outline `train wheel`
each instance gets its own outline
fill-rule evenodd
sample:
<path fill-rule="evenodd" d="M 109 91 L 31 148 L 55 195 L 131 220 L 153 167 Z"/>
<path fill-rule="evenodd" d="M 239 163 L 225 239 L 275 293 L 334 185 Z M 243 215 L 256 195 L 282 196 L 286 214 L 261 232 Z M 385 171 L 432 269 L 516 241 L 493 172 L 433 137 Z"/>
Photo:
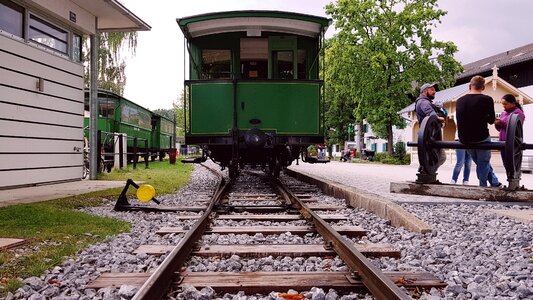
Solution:
<path fill-rule="evenodd" d="M 279 161 L 279 160 L 276 159 L 276 164 L 275 162 L 274 170 L 273 174 L 274 178 L 279 178 L 281 171 L 281 165 Z"/>
<path fill-rule="evenodd" d="M 230 163 L 228 167 L 228 173 L 231 180 L 237 178 L 238 174 L 238 165 L 233 163 Z"/>
<path fill-rule="evenodd" d="M 278 159 L 274 159 L 276 160 L 273 162 L 269 163 L 268 170 L 268 176 L 275 178 L 279 178 L 279 177 L 281 170 L 281 165 Z"/>

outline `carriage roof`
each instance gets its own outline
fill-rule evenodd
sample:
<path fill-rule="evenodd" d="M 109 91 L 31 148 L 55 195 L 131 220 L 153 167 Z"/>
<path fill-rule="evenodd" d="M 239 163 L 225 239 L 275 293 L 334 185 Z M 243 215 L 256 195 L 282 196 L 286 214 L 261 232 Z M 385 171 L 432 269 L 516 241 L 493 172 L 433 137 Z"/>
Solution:
<path fill-rule="evenodd" d="M 222 12 L 203 14 L 177 19 L 178 23 L 186 38 L 194 38 L 208 35 L 233 32 L 240 32 L 245 31 L 249 35 L 255 35 L 259 34 L 263 31 L 285 33 L 313 37 L 319 37 L 327 28 L 331 24 L 331 19 L 315 16 L 291 12 L 271 11 L 231 11 L 227 12 Z"/>

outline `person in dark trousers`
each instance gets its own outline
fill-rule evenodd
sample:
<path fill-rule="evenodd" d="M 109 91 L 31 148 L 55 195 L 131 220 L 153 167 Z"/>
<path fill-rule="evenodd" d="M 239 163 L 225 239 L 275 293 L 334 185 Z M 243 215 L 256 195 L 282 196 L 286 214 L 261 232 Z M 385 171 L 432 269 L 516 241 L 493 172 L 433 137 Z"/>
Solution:
<path fill-rule="evenodd" d="M 522 124 L 525 120 L 525 116 L 521 106 L 517 101 L 514 95 L 510 94 L 507 94 L 502 97 L 501 101 L 500 101 L 504 109 L 499 118 L 495 119 L 495 127 L 499 132 L 499 141 L 506 141 L 507 137 L 507 126 L 509 119 L 512 114 L 517 114 Z M 502 161 L 505 161 L 506 154 L 505 149 L 502 149 L 501 152 Z"/>
<path fill-rule="evenodd" d="M 453 171 L 452 177 L 451 184 L 456 184 L 458 180 L 461 169 L 463 169 L 463 185 L 468 185 L 472 160 L 470 154 L 467 150 L 463 149 L 456 149 L 456 164 Z M 459 141 L 458 135 L 456 130 L 455 136 L 456 134 L 455 141 Z M 463 168 L 464 165 L 464 170 Z"/>
<path fill-rule="evenodd" d="M 480 76 L 475 76 L 470 80 L 469 89 L 469 93 L 461 97 L 457 101 L 456 113 L 459 141 L 464 144 L 471 144 L 474 148 L 476 143 L 487 142 L 491 141 L 488 128 L 488 124 L 493 124 L 495 121 L 495 115 L 493 98 L 483 94 L 485 87 L 485 79 Z M 490 183 L 491 186 L 496 187 L 501 185 L 494 173 L 490 162 L 491 154 L 491 150 L 469 149 L 468 151 L 476 165 L 476 171 L 480 186 L 485 187 Z"/>
<path fill-rule="evenodd" d="M 424 118 L 428 116 L 435 115 L 442 124 L 444 124 L 446 120 L 444 115 L 441 115 L 437 112 L 440 112 L 439 108 L 433 103 L 436 93 L 437 83 L 426 83 L 421 86 L 420 91 L 420 96 L 416 99 L 415 106 L 416 113 L 417 119 L 419 124 L 421 124 Z M 439 154 L 438 163 L 439 168 L 446 160 L 446 155 L 444 149 L 440 149 Z M 423 172 L 423 168 L 419 168 L 419 172 Z"/>

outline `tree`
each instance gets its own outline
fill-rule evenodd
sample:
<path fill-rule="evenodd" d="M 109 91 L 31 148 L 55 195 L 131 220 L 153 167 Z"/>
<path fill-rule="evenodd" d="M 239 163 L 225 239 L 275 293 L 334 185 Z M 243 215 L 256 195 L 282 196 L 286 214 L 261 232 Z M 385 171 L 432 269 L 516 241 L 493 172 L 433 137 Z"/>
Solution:
<path fill-rule="evenodd" d="M 188 113 L 189 109 L 188 105 L 185 113 L 184 101 L 184 91 L 182 90 L 176 102 L 173 103 L 173 107 L 176 115 L 176 128 L 177 136 L 182 137 L 186 136 L 185 135 L 185 115 L 186 111 Z"/>
<path fill-rule="evenodd" d="M 351 57 L 344 55 L 342 61 L 350 65 L 341 67 L 359 75 L 353 75 L 357 85 L 339 85 L 348 90 L 343 93 L 356 97 L 355 116 L 357 120 L 364 118 L 374 127 L 383 128 L 388 140 L 388 153 L 392 156 L 393 136 L 392 129 L 394 125 L 400 126 L 402 121 L 397 112 L 410 103 L 405 94 L 413 91 L 413 83 L 438 82 L 445 87 L 453 85 L 455 75 L 462 71 L 462 66 L 452 57 L 458 48 L 452 43 L 434 40 L 431 35 L 432 29 L 446 13 L 438 8 L 436 0 L 339 0 L 326 6 L 326 11 L 334 19 L 336 28 L 340 30 L 335 37 L 336 41 Z"/>
<path fill-rule="evenodd" d="M 153 110 L 153 112 L 162 116 L 172 121 L 174 121 L 175 109 L 173 108 L 169 109 L 157 109 Z"/>
<path fill-rule="evenodd" d="M 350 61 L 350 52 L 343 48 L 338 39 L 335 37 L 327 41 L 325 62 L 326 68 L 323 68 L 325 81 L 325 118 L 326 138 L 328 147 L 334 144 L 342 144 L 348 139 L 348 124 L 355 122 L 354 113 L 354 108 L 357 104 L 356 97 L 351 93 L 355 90 L 346 87 L 356 84 L 358 74 L 354 74 L 350 68 L 349 59 Z"/>
<path fill-rule="evenodd" d="M 137 32 L 100 32 L 98 38 L 99 42 L 98 59 L 98 88 L 100 88 L 111 91 L 119 95 L 123 95 L 126 79 L 125 72 L 126 64 L 123 55 L 123 50 L 127 50 L 134 55 L 137 45 Z M 89 62 L 90 46 L 87 40 L 84 43 L 85 62 Z M 89 87 L 89 65 L 85 64 L 85 86 Z"/>

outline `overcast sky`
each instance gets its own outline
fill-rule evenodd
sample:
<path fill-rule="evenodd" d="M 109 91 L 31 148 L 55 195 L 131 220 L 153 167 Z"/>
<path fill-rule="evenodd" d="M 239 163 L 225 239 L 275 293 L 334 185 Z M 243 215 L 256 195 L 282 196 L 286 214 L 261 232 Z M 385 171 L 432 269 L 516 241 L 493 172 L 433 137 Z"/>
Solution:
<path fill-rule="evenodd" d="M 160 0 L 121 0 L 123 4 L 135 14 L 151 26 L 152 30 L 148 32 L 139 32 L 137 52 L 135 56 L 128 59 L 126 71 L 127 81 L 125 91 L 125 97 L 149 109 L 170 108 L 183 88 L 183 36 L 175 20 L 179 18 L 203 13 L 233 10 L 277 10 L 290 11 L 321 16 L 325 16 L 324 6 L 332 1 L 324 0 L 195 0 L 190 1 Z M 533 26 L 531 15 L 533 8 L 533 0 L 438 0 L 439 8 L 449 12 L 433 30 L 435 39 L 455 42 L 459 49 L 456 58 L 463 63 L 468 63 L 508 50 L 528 44 L 533 42 L 533 34 L 530 30 Z M 331 36 L 335 30 L 331 27 L 326 36 Z"/>

